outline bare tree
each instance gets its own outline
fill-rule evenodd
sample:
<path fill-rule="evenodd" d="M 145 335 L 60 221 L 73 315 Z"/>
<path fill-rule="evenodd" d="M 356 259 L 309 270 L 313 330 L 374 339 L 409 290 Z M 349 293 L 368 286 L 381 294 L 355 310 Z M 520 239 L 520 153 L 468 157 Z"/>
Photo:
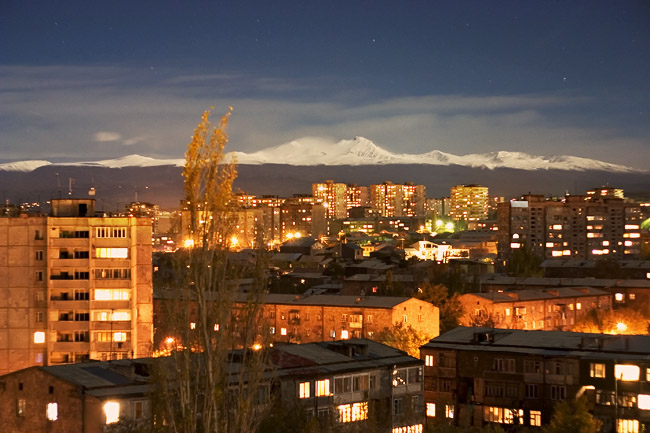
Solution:
<path fill-rule="evenodd" d="M 266 332 L 262 327 L 263 298 L 266 286 L 263 263 L 258 259 L 253 269 L 246 269 L 233 260 L 229 248 L 235 225 L 232 188 L 236 175 L 235 162 L 225 160 L 225 147 L 228 140 L 226 130 L 231 108 L 214 128 L 210 122 L 210 110 L 204 113 L 187 148 L 183 173 L 185 180 L 185 194 L 183 221 L 187 248 L 175 256 L 175 284 L 166 295 L 165 323 L 169 356 L 159 360 L 153 379 L 152 411 L 156 430 L 176 432 L 213 432 L 218 433 L 255 431 L 265 407 L 264 401 L 268 394 L 268 362 L 265 350 L 254 350 L 264 345 Z M 244 275 L 255 278 L 256 284 L 245 294 L 240 293 L 238 281 Z"/>

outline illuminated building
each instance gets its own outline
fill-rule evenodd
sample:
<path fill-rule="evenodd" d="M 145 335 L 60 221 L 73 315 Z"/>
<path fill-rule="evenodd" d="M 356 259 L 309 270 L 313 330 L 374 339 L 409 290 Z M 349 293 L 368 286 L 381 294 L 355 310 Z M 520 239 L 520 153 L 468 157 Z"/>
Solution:
<path fill-rule="evenodd" d="M 359 208 L 368 206 L 369 201 L 368 192 L 368 187 L 364 186 L 359 186 L 355 184 L 347 184 L 346 195 L 347 204 L 346 206 L 348 210 L 354 208 Z"/>
<path fill-rule="evenodd" d="M 531 331 L 507 329 L 458 327 L 432 340 L 420 348 L 420 355 L 425 364 L 425 405 L 428 419 L 450 421 L 465 428 L 493 423 L 501 424 L 504 428 L 514 424 L 539 427 L 550 423 L 557 402 L 574 400 L 582 395 L 586 398 L 589 411 L 613 431 L 637 433 L 644 431 L 650 426 L 650 389 L 647 384 L 650 377 L 650 336 L 644 335 L 625 336 L 553 331 Z"/>
<path fill-rule="evenodd" d="M 377 210 L 379 215 L 386 217 L 400 217 L 404 216 L 419 217 L 424 216 L 425 206 L 425 189 L 424 185 L 415 185 L 411 183 L 406 183 L 401 185 L 386 181 L 378 185 L 372 185 L 369 187 L 370 199 L 370 207 Z"/>
<path fill-rule="evenodd" d="M 449 215 L 455 220 L 471 221 L 484 220 L 488 218 L 488 212 L 490 203 L 488 187 L 479 185 L 472 184 L 468 185 L 458 185 L 451 188 L 450 197 L 450 206 Z"/>
<path fill-rule="evenodd" d="M 588 197 L 599 198 L 615 198 L 624 199 L 624 193 L 623 189 L 605 186 L 600 188 L 595 188 L 587 191 L 586 193 Z"/>
<path fill-rule="evenodd" d="M 339 219 L 347 217 L 347 188 L 346 184 L 340 183 L 335 183 L 331 180 L 328 180 L 323 183 L 316 183 L 312 185 L 312 190 L 315 203 L 320 203 L 325 207 L 327 219 Z"/>
<path fill-rule="evenodd" d="M 611 199 L 589 196 L 568 196 L 563 200 L 551 200 L 539 195 L 526 195 L 521 200 L 499 203 L 497 209 L 499 245 L 500 254 L 507 258 L 511 252 L 525 245 L 542 258 L 558 258 L 589 259 L 609 257 L 620 259 L 639 259 L 641 251 L 641 224 L 643 220 L 643 213 L 640 205 L 620 199 Z"/>
<path fill-rule="evenodd" d="M 94 359 L 104 360 L 148 356 L 151 350 L 153 326 L 152 309 L 152 250 L 151 217 L 94 217 L 94 199 L 52 199 L 51 216 L 26 216 L 0 218 L 0 274 L 4 275 L 0 284 L 0 318 L 5 321 L 0 331 L 0 374 L 32 366 L 42 366 Z"/>
<path fill-rule="evenodd" d="M 292 198 L 286 199 L 280 208 L 280 228 L 281 232 L 280 241 L 282 242 L 297 237 L 319 237 L 325 235 L 327 232 L 326 214 L 327 210 L 323 205 L 314 203 L 313 197 L 307 196 L 294 195 Z"/>

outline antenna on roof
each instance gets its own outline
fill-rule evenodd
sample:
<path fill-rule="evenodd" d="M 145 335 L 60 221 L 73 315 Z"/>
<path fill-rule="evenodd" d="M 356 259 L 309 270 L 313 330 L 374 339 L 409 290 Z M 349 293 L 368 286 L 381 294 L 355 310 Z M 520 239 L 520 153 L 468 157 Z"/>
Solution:
<path fill-rule="evenodd" d="M 61 198 L 62 192 L 62 191 L 59 174 L 57 171 L 56 175 L 57 179 L 58 193 L 58 197 Z"/>

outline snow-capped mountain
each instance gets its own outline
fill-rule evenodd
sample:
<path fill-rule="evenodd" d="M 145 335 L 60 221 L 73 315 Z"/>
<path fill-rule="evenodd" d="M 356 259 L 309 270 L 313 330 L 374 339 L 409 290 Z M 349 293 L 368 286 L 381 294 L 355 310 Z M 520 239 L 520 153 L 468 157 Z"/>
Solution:
<path fill-rule="evenodd" d="M 335 141 L 317 137 L 306 137 L 277 146 L 251 153 L 231 152 L 226 157 L 236 159 L 238 164 L 254 165 L 269 164 L 284 164 L 296 166 L 364 166 L 398 164 L 408 164 L 450 166 L 454 165 L 467 167 L 488 169 L 507 168 L 525 170 L 543 170 L 602 171 L 626 173 L 645 172 L 625 166 L 591 159 L 571 156 L 556 156 L 548 157 L 516 152 L 502 151 L 479 154 L 456 155 L 436 150 L 422 154 L 393 153 L 378 146 L 370 140 L 359 136 L 349 140 Z M 57 163 L 53 165 L 120 168 L 127 167 L 148 167 L 165 165 L 180 166 L 184 164 L 184 159 L 156 159 L 138 155 L 131 155 L 120 158 L 93 162 Z M 54 164 L 47 161 L 26 161 L 0 164 L 0 170 L 30 172 L 42 166 Z"/>

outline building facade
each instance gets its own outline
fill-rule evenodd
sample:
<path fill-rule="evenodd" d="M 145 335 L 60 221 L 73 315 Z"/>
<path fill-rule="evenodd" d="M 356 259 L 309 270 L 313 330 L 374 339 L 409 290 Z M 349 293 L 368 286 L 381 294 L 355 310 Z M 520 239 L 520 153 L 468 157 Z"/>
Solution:
<path fill-rule="evenodd" d="M 472 221 L 485 220 L 488 218 L 489 204 L 490 204 L 488 187 L 474 184 L 467 185 L 458 185 L 451 188 L 450 195 L 450 205 L 449 216 L 455 220 Z"/>
<path fill-rule="evenodd" d="M 622 199 L 612 199 L 590 196 L 568 196 L 562 200 L 551 200 L 539 195 L 527 195 L 516 201 L 499 203 L 497 209 L 499 244 L 500 255 L 506 258 L 515 250 L 526 246 L 541 258 L 553 258 L 594 259 L 599 258 L 630 259 L 639 259 L 641 252 L 641 224 L 644 218 L 641 206 Z"/>
<path fill-rule="evenodd" d="M 326 182 L 312 184 L 312 190 L 315 203 L 320 203 L 325 207 L 326 213 L 326 217 L 330 219 L 339 219 L 347 217 L 347 202 L 348 198 L 347 193 L 347 186 L 343 183 L 336 183 L 331 180 L 324 181 Z"/>
<path fill-rule="evenodd" d="M 28 367 L 50 365 L 93 359 L 115 359 L 148 356 L 151 351 L 153 332 L 152 258 L 151 219 L 132 217 L 94 217 L 94 200 L 53 199 L 51 216 L 25 216 L 0 219 L 0 272 L 4 275 L 0 288 L 0 321 L 4 322 L 0 330 L 0 373 L 6 373 Z"/>
<path fill-rule="evenodd" d="M 650 336 L 625 336 L 552 331 L 533 331 L 459 327 L 433 340 L 421 347 L 421 357 L 425 363 L 425 407 L 429 419 L 446 418 L 461 426 L 482 425 L 489 423 L 508 425 L 542 426 L 549 424 L 556 403 L 585 396 L 589 410 L 602 424 L 601 431 L 635 433 L 645 431 L 650 425 Z"/>

